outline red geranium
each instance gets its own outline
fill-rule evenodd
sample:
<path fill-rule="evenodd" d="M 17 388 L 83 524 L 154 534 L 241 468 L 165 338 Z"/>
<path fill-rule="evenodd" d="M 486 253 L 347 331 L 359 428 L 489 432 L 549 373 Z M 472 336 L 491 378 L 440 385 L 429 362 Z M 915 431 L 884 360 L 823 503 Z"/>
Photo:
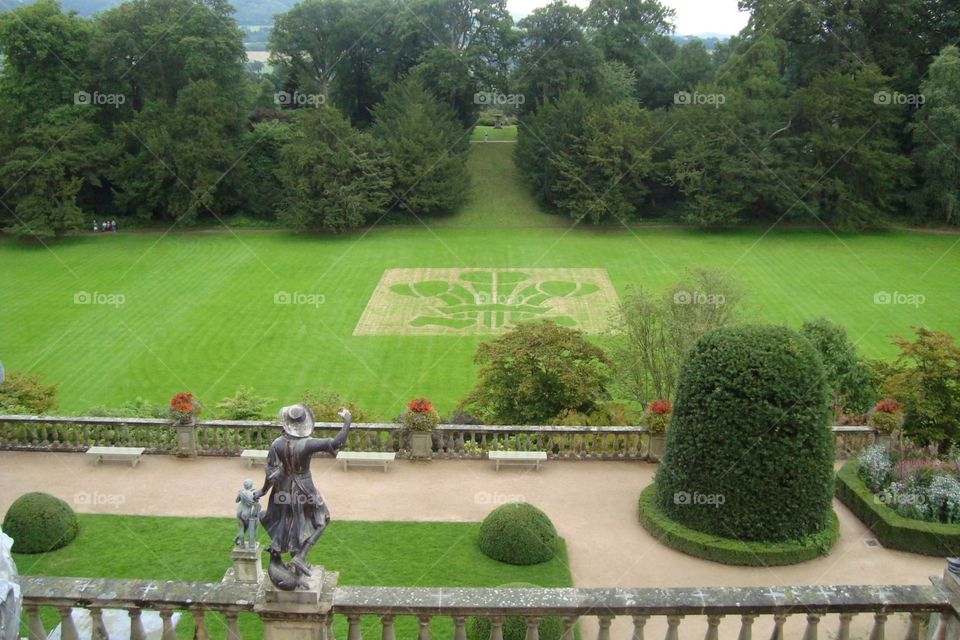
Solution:
<path fill-rule="evenodd" d="M 656 400 L 649 403 L 647 409 L 651 413 L 661 415 L 671 413 L 672 409 L 672 403 L 667 400 Z"/>
<path fill-rule="evenodd" d="M 180 392 L 173 396 L 170 402 L 170 408 L 176 411 L 186 413 L 192 412 L 195 408 L 194 398 L 190 392 Z"/>
<path fill-rule="evenodd" d="M 407 408 L 414 413 L 428 413 L 434 410 L 434 405 L 425 398 L 418 398 L 408 402 Z"/>
<path fill-rule="evenodd" d="M 902 404 L 892 399 L 888 398 L 876 403 L 874 407 L 876 411 L 884 413 L 894 414 L 900 412 L 902 408 Z"/>

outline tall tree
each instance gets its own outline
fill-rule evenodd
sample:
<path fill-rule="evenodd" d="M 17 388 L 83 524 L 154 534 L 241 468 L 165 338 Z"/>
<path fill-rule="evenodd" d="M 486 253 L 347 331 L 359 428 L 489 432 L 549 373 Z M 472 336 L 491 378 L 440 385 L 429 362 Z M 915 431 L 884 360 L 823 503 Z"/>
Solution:
<path fill-rule="evenodd" d="M 922 187 L 916 195 L 915 202 L 919 213 L 930 220 L 953 224 L 960 223 L 960 49 L 951 46 L 944 49 L 930 67 L 928 77 L 921 86 L 924 103 L 911 127 L 914 145 L 914 157 L 922 173 Z"/>

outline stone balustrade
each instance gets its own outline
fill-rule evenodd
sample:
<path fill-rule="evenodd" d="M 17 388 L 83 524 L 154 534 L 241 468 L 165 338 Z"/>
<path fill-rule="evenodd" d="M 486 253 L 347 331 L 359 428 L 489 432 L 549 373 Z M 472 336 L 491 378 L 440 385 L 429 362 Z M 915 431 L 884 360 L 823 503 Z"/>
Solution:
<path fill-rule="evenodd" d="M 0 450 L 84 451 L 90 446 L 145 447 L 146 453 L 217 456 L 235 456 L 245 449 L 266 449 L 279 432 L 279 424 L 269 421 L 202 420 L 185 427 L 163 419 L 0 415 Z M 545 451 L 550 458 L 572 460 L 644 460 L 649 458 L 651 435 L 643 427 L 623 426 L 500 426 L 440 424 L 433 433 L 435 458 L 482 458 L 490 450 L 528 450 Z M 395 452 L 402 458 L 409 453 L 408 432 L 398 423 L 355 423 L 345 449 L 368 451 Z M 838 449 L 841 453 L 858 448 L 874 439 L 874 429 L 864 426 L 839 426 L 833 428 L 841 445 Z M 333 436 L 340 428 L 340 423 L 317 423 L 315 431 L 318 437 Z"/>
<path fill-rule="evenodd" d="M 59 613 L 62 640 L 78 640 L 72 617 L 75 606 L 89 610 L 95 624 L 104 609 L 124 609 L 130 617 L 130 640 L 145 638 L 139 620 L 143 610 L 157 610 L 164 623 L 162 640 L 174 640 L 177 636 L 171 620 L 175 610 L 193 617 L 195 639 L 209 638 L 207 615 L 213 611 L 224 616 L 226 639 L 240 638 L 236 620 L 241 613 L 252 613 L 264 620 L 267 640 L 311 638 L 333 640 L 335 620 L 340 618 L 347 640 L 360 640 L 364 637 L 395 640 L 397 619 L 412 617 L 418 640 L 430 640 L 432 621 L 440 617 L 452 621 L 453 640 L 465 640 L 467 619 L 474 615 L 490 619 L 490 640 L 501 640 L 505 617 L 518 615 L 526 622 L 526 640 L 538 640 L 541 621 L 550 616 L 562 619 L 563 640 L 573 640 L 577 623 L 592 621 L 589 635 L 581 625 L 579 637 L 610 640 L 615 620 L 626 621 L 624 637 L 639 640 L 652 636 L 655 625 L 667 640 L 690 638 L 718 639 L 722 621 L 734 621 L 737 640 L 751 640 L 755 636 L 783 640 L 792 618 L 800 623 L 802 640 L 817 640 L 821 637 L 850 640 L 854 621 L 866 622 L 869 640 L 883 640 L 888 635 L 909 640 L 958 640 L 960 628 L 954 603 L 960 592 L 960 581 L 948 571 L 925 586 L 807 586 L 744 588 L 500 588 L 420 588 L 337 586 L 334 579 L 323 589 L 328 597 L 316 600 L 327 606 L 301 605 L 294 615 L 288 605 L 271 606 L 262 584 L 231 581 L 229 572 L 221 584 L 41 577 L 22 577 L 24 617 L 30 640 L 46 640 L 40 609 L 51 606 Z M 288 617 L 308 618 L 315 609 L 315 633 L 303 635 L 302 624 L 293 635 L 284 635 L 283 626 L 269 626 Z M 902 623 L 897 630 L 887 628 L 895 618 Z"/>

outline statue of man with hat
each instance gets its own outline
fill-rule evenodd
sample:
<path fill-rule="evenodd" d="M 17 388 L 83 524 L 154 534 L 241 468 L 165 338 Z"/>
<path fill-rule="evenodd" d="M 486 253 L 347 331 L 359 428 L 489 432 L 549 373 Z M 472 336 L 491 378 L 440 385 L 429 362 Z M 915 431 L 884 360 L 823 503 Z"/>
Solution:
<path fill-rule="evenodd" d="M 344 408 L 339 411 L 344 426 L 334 438 L 310 438 L 314 425 L 314 416 L 305 404 L 296 404 L 281 409 L 279 419 L 284 432 L 271 443 L 266 464 L 264 486 L 255 493 L 257 500 L 270 491 L 269 504 L 260 521 L 271 540 L 268 574 L 275 585 L 282 590 L 293 590 L 305 583 L 303 577 L 312 575 L 306 560 L 307 554 L 319 539 L 330 520 L 330 513 L 311 476 L 310 461 L 312 456 L 319 453 L 335 454 L 345 444 L 351 423 L 351 413 Z M 285 552 L 291 555 L 289 563 L 284 564 L 280 555 Z"/>

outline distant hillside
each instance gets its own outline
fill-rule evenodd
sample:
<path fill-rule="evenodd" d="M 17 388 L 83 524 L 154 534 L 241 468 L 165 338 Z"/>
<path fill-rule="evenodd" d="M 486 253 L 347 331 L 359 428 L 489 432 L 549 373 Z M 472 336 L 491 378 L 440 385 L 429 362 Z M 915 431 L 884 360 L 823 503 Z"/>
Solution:
<path fill-rule="evenodd" d="M 272 24 L 274 14 L 286 12 L 296 4 L 296 0 L 233 0 L 232 3 L 236 10 L 235 17 L 240 25 L 263 25 Z M 64 10 L 73 10 L 82 16 L 89 16 L 121 4 L 121 0 L 60 0 Z M 32 4 L 32 0 L 5 0 L 0 6 L 0 11 Z"/>

